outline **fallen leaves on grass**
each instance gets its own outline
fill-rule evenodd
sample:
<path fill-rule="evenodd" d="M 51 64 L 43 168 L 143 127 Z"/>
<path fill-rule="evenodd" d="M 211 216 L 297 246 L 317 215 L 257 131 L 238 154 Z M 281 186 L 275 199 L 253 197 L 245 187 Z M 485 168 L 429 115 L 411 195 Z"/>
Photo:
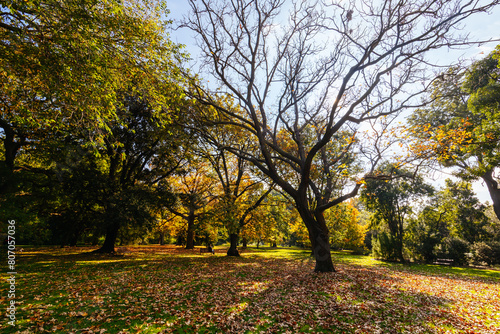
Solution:
<path fill-rule="evenodd" d="M 271 258 L 259 254 L 245 255 L 240 258 L 196 254 L 177 247 L 129 247 L 128 255 L 116 257 L 96 257 L 92 255 L 66 255 L 51 249 L 32 257 L 20 258 L 19 291 L 17 319 L 18 327 L 2 329 L 18 332 L 139 333 L 413 333 L 497 333 L 500 327 L 500 308 L 499 281 L 495 279 L 434 274 L 405 267 L 381 265 L 364 266 L 344 261 L 336 266 L 338 272 L 325 274 L 313 274 L 314 263 L 306 257 L 285 257 Z M 42 264 L 51 253 L 54 262 L 49 266 Z"/>

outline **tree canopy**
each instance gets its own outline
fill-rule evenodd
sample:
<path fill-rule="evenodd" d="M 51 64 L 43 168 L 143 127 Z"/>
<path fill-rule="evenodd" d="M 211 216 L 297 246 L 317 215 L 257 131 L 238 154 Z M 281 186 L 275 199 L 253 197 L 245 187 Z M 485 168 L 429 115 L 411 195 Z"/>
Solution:
<path fill-rule="evenodd" d="M 433 83 L 432 101 L 429 106 L 416 110 L 409 119 L 409 127 L 410 131 L 416 139 L 414 154 L 422 156 L 426 159 L 435 158 L 441 165 L 458 167 L 456 175 L 467 180 L 481 179 L 485 182 L 494 205 L 495 212 L 500 218 L 500 192 L 495 172 L 500 165 L 499 135 L 500 99 L 499 55 L 500 46 L 492 53 L 477 61 L 467 68 L 454 67 L 441 74 Z"/>
<path fill-rule="evenodd" d="M 1 6 L 0 27 L 0 85 L 1 89 L 0 110 L 0 125 L 3 130 L 4 154 L 5 163 L 9 169 L 14 168 L 14 160 L 20 148 L 60 130 L 73 126 L 87 128 L 89 137 L 95 138 L 106 131 L 110 120 L 115 120 L 117 104 L 124 103 L 119 94 L 128 89 L 142 89 L 140 93 L 152 96 L 156 109 L 168 102 L 164 97 L 170 81 L 182 81 L 176 69 L 182 55 L 179 47 L 165 38 L 165 23 L 160 10 L 163 3 L 155 1 L 84 1 L 49 0 L 45 1 L 7 1 Z M 139 87 L 137 81 L 145 83 Z"/>
<path fill-rule="evenodd" d="M 170 41 L 165 29 L 169 22 L 164 19 L 164 4 L 156 1 L 48 1 L 8 2 L 1 7 L 0 38 L 0 83 L 1 87 L 0 112 L 2 172 L 0 188 L 2 202 L 16 197 L 20 191 L 44 204 L 51 197 L 51 207 L 40 206 L 38 214 L 76 237 L 83 231 L 92 228 L 95 234 L 104 233 L 109 237 L 101 250 L 114 251 L 114 244 L 119 226 L 133 226 L 154 218 L 153 202 L 158 208 L 158 194 L 164 192 L 157 184 L 177 167 L 188 144 L 189 133 L 179 126 L 188 115 L 190 101 L 184 95 L 184 77 L 180 68 L 185 57 L 180 46 Z M 168 195 L 161 201 L 169 202 Z"/>

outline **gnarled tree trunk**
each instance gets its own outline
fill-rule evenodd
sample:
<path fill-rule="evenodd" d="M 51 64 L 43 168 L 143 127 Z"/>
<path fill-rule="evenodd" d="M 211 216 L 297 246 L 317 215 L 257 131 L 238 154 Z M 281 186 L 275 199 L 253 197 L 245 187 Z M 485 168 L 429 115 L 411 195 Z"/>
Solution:
<path fill-rule="evenodd" d="M 314 244 L 313 252 L 316 262 L 314 272 L 335 272 L 331 255 L 329 240 L 328 234 L 325 234 L 324 231 L 314 229 L 313 233 L 312 233 L 315 241 Z"/>
<path fill-rule="evenodd" d="M 396 250 L 397 254 L 396 254 L 401 263 L 405 263 L 405 261 L 403 253 L 403 238 L 404 234 L 403 227 L 403 223 L 401 220 L 398 224 L 398 232 L 396 236 L 397 249 Z"/>
<path fill-rule="evenodd" d="M 316 263 L 314 271 L 317 272 L 335 272 L 331 255 L 329 239 L 329 232 L 322 212 L 318 212 L 313 215 L 302 203 L 297 203 L 296 201 L 299 213 L 305 224 L 308 230 L 312 248 L 312 255 L 314 256 Z"/>

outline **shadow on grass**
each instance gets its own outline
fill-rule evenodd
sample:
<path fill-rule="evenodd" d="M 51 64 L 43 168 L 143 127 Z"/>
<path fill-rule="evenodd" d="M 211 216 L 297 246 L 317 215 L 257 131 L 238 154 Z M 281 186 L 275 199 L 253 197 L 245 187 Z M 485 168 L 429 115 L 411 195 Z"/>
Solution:
<path fill-rule="evenodd" d="M 27 253 L 19 258 L 18 326 L 14 329 L 4 328 L 6 333 L 26 330 L 34 332 L 50 331 L 55 332 L 98 332 L 104 328 L 109 334 L 125 330 L 143 333 L 172 332 L 177 333 L 211 333 L 304 332 L 347 333 L 359 330 L 366 333 L 381 331 L 385 333 L 431 331 L 432 323 L 445 323 L 453 320 L 454 315 L 443 311 L 451 301 L 445 298 L 401 289 L 401 281 L 387 270 L 344 262 L 337 265 L 338 273 L 313 274 L 314 262 L 310 260 L 308 251 L 284 249 L 247 249 L 241 257 L 225 257 L 222 250 L 215 256 L 174 248 L 140 248 L 132 248 L 132 253 L 119 256 L 111 256 L 92 254 L 64 254 L 63 250 L 46 249 L 36 254 Z"/>

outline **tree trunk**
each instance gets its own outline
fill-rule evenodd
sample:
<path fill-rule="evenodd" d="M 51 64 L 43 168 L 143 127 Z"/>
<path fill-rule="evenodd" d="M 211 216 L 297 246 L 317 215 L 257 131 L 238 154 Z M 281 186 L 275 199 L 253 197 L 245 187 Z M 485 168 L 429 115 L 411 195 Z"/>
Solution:
<path fill-rule="evenodd" d="M 247 248 L 248 242 L 248 241 L 245 237 L 243 238 L 242 239 L 242 246 L 243 248 Z"/>
<path fill-rule="evenodd" d="M 0 119 L 0 129 L 3 129 L 4 135 L 3 144 L 4 142 L 4 159 L 3 164 L 5 165 L 5 169 L 0 166 L 0 171 L 1 169 L 3 175 L 0 176 L 0 194 L 5 194 L 13 190 L 15 186 L 14 175 L 14 167 L 15 159 L 20 148 L 21 148 L 21 144 L 19 142 L 15 142 L 15 133 L 11 126 L 5 122 Z"/>
<path fill-rule="evenodd" d="M 164 245 L 164 234 L 165 234 L 163 231 L 158 234 L 160 234 L 159 239 L 159 243 L 160 245 Z"/>
<path fill-rule="evenodd" d="M 397 256 L 402 263 L 405 263 L 405 260 L 403 254 L 403 245 L 404 227 L 402 218 L 399 222 L 398 220 L 398 232 L 396 241 L 397 243 Z"/>
<path fill-rule="evenodd" d="M 195 219 L 194 210 L 191 210 L 188 217 L 188 228 L 187 232 L 186 249 L 194 249 L 194 227 Z"/>
<path fill-rule="evenodd" d="M 316 261 L 315 272 L 335 272 L 332 260 L 329 239 L 329 232 L 322 212 L 318 213 L 314 215 L 301 203 L 296 202 L 298 211 L 308 230 L 312 247 L 312 251 Z"/>
<path fill-rule="evenodd" d="M 187 235 L 186 245 L 185 249 L 194 249 L 194 233 L 193 229 L 188 228 Z"/>
<path fill-rule="evenodd" d="M 313 232 L 314 237 L 316 242 L 314 243 L 315 245 L 313 249 L 314 255 L 316 261 L 316 265 L 314 271 L 317 272 L 335 272 L 331 256 L 329 240 L 329 236 L 322 231 L 316 230 L 318 232 Z"/>
<path fill-rule="evenodd" d="M 0 128 L 4 129 L 3 130 L 4 136 L 3 144 L 4 142 L 4 161 L 9 170 L 13 172 L 15 159 L 21 147 L 25 145 L 26 141 L 25 136 L 19 136 L 19 140 L 17 142 L 15 141 L 16 133 L 11 124 L 8 123 L 0 119 Z"/>
<path fill-rule="evenodd" d="M 494 180 L 493 175 L 493 170 L 491 170 L 487 172 L 482 176 L 481 177 L 485 182 L 487 186 L 489 193 L 493 203 L 493 208 L 496 215 L 499 220 L 500 218 L 500 189 L 498 188 L 498 184 L 496 180 Z"/>
<path fill-rule="evenodd" d="M 109 226 L 108 227 L 106 231 L 106 235 L 104 243 L 102 247 L 95 251 L 93 252 L 98 253 L 114 253 L 115 251 L 115 244 L 117 237 L 120 225 L 117 221 Z"/>
<path fill-rule="evenodd" d="M 238 234 L 236 233 L 231 233 L 230 236 L 230 247 L 227 252 L 227 256 L 240 256 L 240 255 L 237 249 L 238 239 Z"/>

